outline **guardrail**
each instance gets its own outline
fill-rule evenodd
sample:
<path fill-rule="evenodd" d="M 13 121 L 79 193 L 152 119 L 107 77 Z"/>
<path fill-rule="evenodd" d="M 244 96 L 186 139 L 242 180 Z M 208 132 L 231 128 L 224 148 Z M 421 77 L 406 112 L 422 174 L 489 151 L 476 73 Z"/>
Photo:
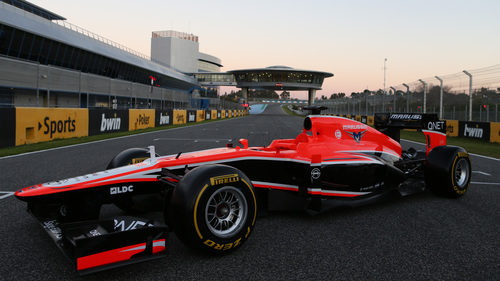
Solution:
<path fill-rule="evenodd" d="M 150 58 L 151 57 L 146 55 L 125 46 L 92 32 L 78 26 L 62 20 L 53 20 L 52 22 L 71 30 L 86 36 L 111 46 L 122 50 L 144 59 L 151 60 Z"/>

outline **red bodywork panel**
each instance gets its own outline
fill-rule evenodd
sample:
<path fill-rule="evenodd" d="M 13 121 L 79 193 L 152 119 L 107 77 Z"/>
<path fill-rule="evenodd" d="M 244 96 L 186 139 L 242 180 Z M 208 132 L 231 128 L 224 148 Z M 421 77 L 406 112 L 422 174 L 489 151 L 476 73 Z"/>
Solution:
<path fill-rule="evenodd" d="M 428 155 L 431 150 L 438 146 L 445 146 L 446 144 L 446 134 L 441 132 L 426 130 L 422 130 L 426 138 L 426 155 Z"/>
<path fill-rule="evenodd" d="M 133 256 L 142 252 L 146 249 L 146 243 L 139 243 L 141 244 L 132 245 L 116 249 L 114 249 L 94 254 L 77 258 L 76 263 L 77 270 L 85 270 L 87 269 L 106 265 L 123 261 L 130 260 Z M 165 239 L 161 239 L 153 241 L 153 246 L 152 253 L 155 254 L 160 252 L 165 251 Z"/>
<path fill-rule="evenodd" d="M 16 192 L 16 196 L 20 199 L 101 186 L 124 183 L 137 182 L 158 181 L 157 175 L 147 175 L 154 171 L 159 171 L 163 168 L 178 169 L 186 166 L 193 167 L 213 163 L 222 163 L 236 160 L 255 159 L 268 159 L 305 163 L 315 165 L 339 163 L 369 163 L 378 162 L 364 153 L 379 153 L 394 160 L 401 159 L 401 147 L 399 143 L 382 133 L 362 123 L 347 118 L 331 116 L 312 116 L 305 119 L 310 121 L 311 125 L 294 139 L 284 139 L 274 140 L 268 147 L 230 148 L 219 148 L 181 154 L 178 158 L 173 155 L 147 160 L 141 163 L 69 179 L 27 187 Z M 241 142 L 243 147 L 247 147 L 247 141 L 242 138 Z M 310 191 L 312 195 L 318 191 Z"/>

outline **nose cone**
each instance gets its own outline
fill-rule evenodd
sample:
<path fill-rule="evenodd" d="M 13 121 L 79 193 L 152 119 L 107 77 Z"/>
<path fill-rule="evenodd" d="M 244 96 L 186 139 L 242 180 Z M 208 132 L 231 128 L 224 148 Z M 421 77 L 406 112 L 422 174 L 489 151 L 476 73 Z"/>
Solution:
<path fill-rule="evenodd" d="M 15 196 L 19 199 L 24 200 L 29 197 L 40 195 L 41 190 L 40 185 L 34 185 L 32 186 L 26 187 L 19 190 L 15 192 Z"/>

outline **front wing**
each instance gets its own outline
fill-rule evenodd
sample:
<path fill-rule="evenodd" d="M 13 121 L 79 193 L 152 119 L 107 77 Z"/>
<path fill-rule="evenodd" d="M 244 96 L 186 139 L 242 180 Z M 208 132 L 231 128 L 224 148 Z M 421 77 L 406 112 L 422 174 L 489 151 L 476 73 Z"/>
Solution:
<path fill-rule="evenodd" d="M 67 223 L 63 223 L 54 218 L 43 218 L 35 216 L 48 234 L 64 254 L 71 260 L 79 274 L 83 275 L 130 264 L 163 257 L 166 252 L 166 245 L 169 231 L 167 226 L 157 222 L 134 217 L 124 216 L 115 217 L 110 219 Z"/>

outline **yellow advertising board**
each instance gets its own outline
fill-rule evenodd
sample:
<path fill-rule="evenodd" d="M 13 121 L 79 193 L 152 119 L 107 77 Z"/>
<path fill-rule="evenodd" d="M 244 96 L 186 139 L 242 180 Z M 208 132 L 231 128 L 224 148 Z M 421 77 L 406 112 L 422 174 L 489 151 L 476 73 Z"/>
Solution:
<path fill-rule="evenodd" d="M 153 109 L 129 109 L 129 131 L 148 128 L 156 126 L 155 125 L 155 110 Z"/>
<path fill-rule="evenodd" d="M 500 143 L 500 123 L 498 122 L 491 122 L 490 125 L 490 142 L 495 142 Z"/>
<path fill-rule="evenodd" d="M 225 118 L 226 114 L 226 110 L 221 110 L 221 119 L 225 119 L 226 117 Z"/>
<path fill-rule="evenodd" d="M 458 136 L 459 128 L 459 124 L 458 120 L 446 120 L 446 132 L 447 136 L 451 136 L 456 137 Z"/>
<path fill-rule="evenodd" d="M 179 124 L 185 124 L 187 121 L 187 111 L 185 110 L 173 110 L 173 123 L 174 125 Z"/>
<path fill-rule="evenodd" d="M 361 122 L 361 115 L 355 115 L 355 120 L 359 122 Z"/>
<path fill-rule="evenodd" d="M 205 120 L 205 110 L 197 110 L 196 118 L 196 122 L 200 122 Z"/>
<path fill-rule="evenodd" d="M 367 116 L 367 125 L 372 126 L 374 126 L 374 116 Z"/>
<path fill-rule="evenodd" d="M 56 139 L 79 137 L 88 136 L 88 110 L 79 108 L 75 109 L 49 108 L 16 108 L 16 133 L 15 146 L 20 145 L 34 143 Z"/>
<path fill-rule="evenodd" d="M 217 110 L 211 110 L 211 118 L 212 120 L 217 119 Z"/>
<path fill-rule="evenodd" d="M 238 117 L 238 111 L 237 110 L 233 110 L 233 117 Z"/>

